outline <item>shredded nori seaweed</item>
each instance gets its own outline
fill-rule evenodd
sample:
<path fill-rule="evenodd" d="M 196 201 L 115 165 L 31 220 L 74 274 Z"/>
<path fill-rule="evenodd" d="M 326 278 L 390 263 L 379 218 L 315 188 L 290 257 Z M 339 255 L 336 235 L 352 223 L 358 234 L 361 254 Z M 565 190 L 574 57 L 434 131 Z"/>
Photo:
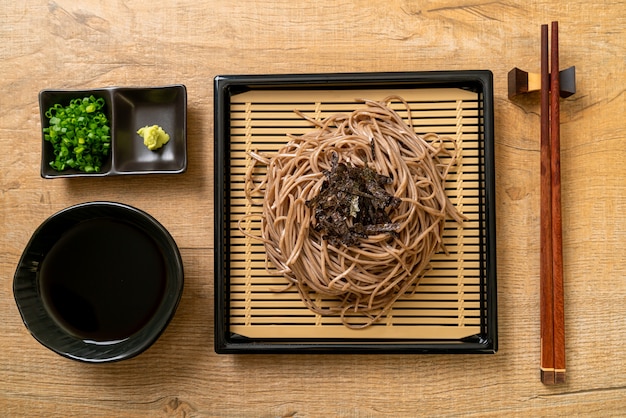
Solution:
<path fill-rule="evenodd" d="M 400 199 L 388 193 L 384 186 L 392 182 L 391 178 L 380 174 L 366 166 L 360 167 L 339 163 L 337 154 L 333 154 L 331 169 L 324 172 L 326 179 L 323 184 L 318 195 L 306 202 L 307 206 L 314 209 L 316 223 L 314 229 L 323 233 L 323 237 L 332 245 L 337 246 L 341 244 L 348 246 L 357 246 L 361 239 L 373 234 L 388 233 L 393 234 L 397 229 L 399 225 L 390 221 L 389 212 L 400 204 Z"/>

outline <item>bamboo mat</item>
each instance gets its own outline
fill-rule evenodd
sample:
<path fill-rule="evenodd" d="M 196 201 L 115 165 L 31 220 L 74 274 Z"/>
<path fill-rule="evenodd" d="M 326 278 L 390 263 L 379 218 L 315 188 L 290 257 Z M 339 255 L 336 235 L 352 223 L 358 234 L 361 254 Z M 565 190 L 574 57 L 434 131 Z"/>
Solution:
<path fill-rule="evenodd" d="M 230 263 L 229 277 L 230 329 L 232 333 L 252 338 L 310 339 L 314 340 L 353 338 L 369 340 L 458 340 L 481 333 L 481 321 L 485 318 L 484 295 L 484 264 L 483 260 L 484 226 L 481 215 L 481 196 L 484 185 L 481 130 L 480 99 L 477 93 L 457 88 L 433 88 L 429 89 L 371 90 L 252 90 L 231 97 L 230 140 L 230 248 L 227 252 Z M 311 125 L 294 113 L 295 108 L 312 117 L 320 119 L 338 112 L 349 112 L 363 105 L 354 100 L 361 98 L 380 100 L 392 94 L 399 95 L 409 102 L 415 130 L 419 134 L 430 132 L 455 137 L 462 149 L 457 171 L 447 178 L 446 190 L 453 203 L 468 218 L 461 226 L 450 220 L 445 224 L 444 241 L 449 254 L 436 254 L 432 260 L 432 268 L 420 282 L 414 293 L 400 298 L 386 317 L 376 324 L 360 331 L 346 328 L 338 317 L 321 316 L 311 312 L 304 305 L 295 289 L 279 291 L 287 283 L 286 279 L 267 268 L 263 243 L 243 235 L 237 223 L 247 214 L 260 213 L 261 208 L 250 203 L 244 196 L 244 174 L 250 161 L 249 150 L 272 153 L 288 141 L 286 134 L 302 134 L 311 129 Z M 241 225 L 254 235 L 260 235 L 260 218 L 242 220 Z M 406 119 L 407 113 L 400 103 L 394 109 Z M 330 305 L 336 301 L 319 298 L 322 305 Z"/>

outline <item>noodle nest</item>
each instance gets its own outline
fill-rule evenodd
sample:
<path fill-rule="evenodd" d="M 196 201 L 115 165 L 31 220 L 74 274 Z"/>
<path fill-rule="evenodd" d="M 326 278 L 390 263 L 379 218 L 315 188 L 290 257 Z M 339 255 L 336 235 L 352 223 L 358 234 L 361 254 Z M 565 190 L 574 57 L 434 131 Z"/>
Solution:
<path fill-rule="evenodd" d="M 364 106 L 350 113 L 336 114 L 320 121 L 295 112 L 316 126 L 302 136 L 289 135 L 289 141 L 277 153 L 270 155 L 251 152 L 252 161 L 246 174 L 246 198 L 262 207 L 261 235 L 266 251 L 267 260 L 288 280 L 289 287 L 295 286 L 305 305 L 314 312 L 323 315 L 339 315 L 345 325 L 351 328 L 368 327 L 386 314 L 398 298 L 413 290 L 430 266 L 430 260 L 437 251 L 445 250 L 442 239 L 444 224 L 449 217 L 460 223 L 464 219 L 445 194 L 444 181 L 456 163 L 458 149 L 455 139 L 434 134 L 417 135 L 412 124 L 410 107 L 402 98 L 394 96 L 381 101 L 363 100 Z M 362 238 L 356 246 L 332 244 L 316 229 L 314 211 L 306 204 L 320 193 L 328 173 L 337 162 L 356 167 L 366 166 L 391 180 L 385 187 L 386 191 L 400 200 L 399 205 L 389 211 L 389 218 L 397 227 L 393 233 L 379 233 Z M 391 102 L 401 102 L 407 110 L 407 122 L 390 107 Z M 255 197 L 262 197 L 261 203 Z"/>

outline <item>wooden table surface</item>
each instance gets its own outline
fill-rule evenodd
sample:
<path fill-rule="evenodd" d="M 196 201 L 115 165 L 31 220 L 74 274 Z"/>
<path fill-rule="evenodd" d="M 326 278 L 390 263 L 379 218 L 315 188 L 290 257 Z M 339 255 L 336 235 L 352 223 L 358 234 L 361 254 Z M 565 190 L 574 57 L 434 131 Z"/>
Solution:
<path fill-rule="evenodd" d="M 394 416 L 616 416 L 626 412 L 626 10 L 624 0 L 588 1 L 410 1 L 406 0 L 362 1 L 148 1 L 0 0 L 0 197 L 0 416 L 242 416 L 259 417 Z M 213 348 L 213 79 L 216 75 L 321 72 L 457 70 L 488 69 L 494 73 L 499 349 L 496 355 L 217 355 Z M 49 215 L 72 204 L 95 200 L 115 200 L 146 210 L 168 228 L 180 247 L 186 272 L 184 293 L 176 316 L 160 339 L 148 351 L 133 359 L 109 365 L 87 365 L 62 358 L 37 343 L 22 324 L 12 293 L 12 280 L 19 257 L 34 229 Z M 162 85 L 184 83 L 188 90 L 188 171 L 181 175 L 129 176 L 97 179 L 45 180 L 39 176 L 40 136 L 38 93 L 43 88 L 83 89 L 106 86 Z M 539 72 L 540 25 L 559 20 L 561 67 L 577 66 L 577 93 L 562 101 L 561 112 L 567 384 L 543 386 L 539 378 L 539 96 L 507 99 L 507 72 L 514 67 Z"/>

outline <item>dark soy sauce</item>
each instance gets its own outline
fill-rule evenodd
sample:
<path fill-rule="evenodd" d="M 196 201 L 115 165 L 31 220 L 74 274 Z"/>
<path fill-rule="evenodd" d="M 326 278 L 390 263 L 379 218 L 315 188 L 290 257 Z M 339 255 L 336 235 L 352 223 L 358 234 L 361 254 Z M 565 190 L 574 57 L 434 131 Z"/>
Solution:
<path fill-rule="evenodd" d="M 40 291 L 46 308 L 57 323 L 80 339 L 101 342 L 108 342 L 125 339 L 143 327 L 158 307 L 164 295 L 165 283 L 165 264 L 163 254 L 153 240 L 142 230 L 130 224 L 107 218 L 82 221 L 63 235 L 43 260 L 39 273 Z"/>

